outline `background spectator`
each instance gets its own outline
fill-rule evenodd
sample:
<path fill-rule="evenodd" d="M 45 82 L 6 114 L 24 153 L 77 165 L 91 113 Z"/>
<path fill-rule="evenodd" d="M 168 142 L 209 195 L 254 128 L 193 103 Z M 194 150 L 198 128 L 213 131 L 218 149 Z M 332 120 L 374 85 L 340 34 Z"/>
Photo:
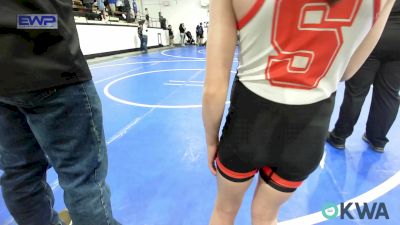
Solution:
<path fill-rule="evenodd" d="M 180 39 L 181 46 L 185 46 L 185 33 L 186 27 L 185 29 L 184 23 L 181 23 L 179 27 L 180 35 L 181 41 Z"/>
<path fill-rule="evenodd" d="M 133 8 L 134 2 L 133 4 L 134 0 L 128 0 L 129 4 L 129 18 L 128 22 L 134 22 L 135 14 Z"/>
<path fill-rule="evenodd" d="M 127 13 L 126 14 L 126 18 L 127 22 L 133 22 L 132 14 L 131 14 L 132 12 L 130 0 L 124 0 L 124 3 L 123 12 Z"/>
<path fill-rule="evenodd" d="M 172 27 L 170 24 L 168 27 L 169 34 L 170 46 L 174 46 L 174 36 L 173 32 Z"/>
<path fill-rule="evenodd" d="M 148 23 L 146 20 L 142 25 L 143 28 L 142 33 L 142 49 L 143 53 L 147 53 L 148 52 L 147 48 L 148 36 Z"/>
<path fill-rule="evenodd" d="M 202 24 L 203 23 L 200 23 L 199 28 L 199 41 L 198 45 L 200 46 L 203 45 L 204 34 L 204 30 Z"/>
<path fill-rule="evenodd" d="M 196 28 L 196 45 L 199 45 L 200 34 L 198 33 L 200 33 L 199 29 L 200 31 L 200 25 L 197 25 Z"/>
<path fill-rule="evenodd" d="M 121 0 L 117 0 L 116 2 L 116 6 L 119 11 L 123 11 L 121 9 L 123 8 L 121 8 L 123 5 L 123 1 Z"/>
<path fill-rule="evenodd" d="M 143 45 L 143 39 L 142 41 L 143 37 L 143 26 L 144 20 L 140 21 L 139 20 L 138 34 L 140 41 L 140 50 L 144 49 L 143 48 L 142 43 Z"/>
<path fill-rule="evenodd" d="M 137 4 L 135 0 L 133 0 L 132 3 L 132 7 L 134 14 L 134 19 L 136 22 L 138 10 L 137 8 Z"/>
<path fill-rule="evenodd" d="M 93 8 L 94 0 L 82 0 L 83 5 L 87 8 L 90 13 L 94 12 L 93 11 Z"/>
<path fill-rule="evenodd" d="M 115 14 L 116 8 L 116 4 L 117 0 L 108 0 L 108 6 L 110 10 L 111 14 L 111 16 L 114 16 Z"/>
<path fill-rule="evenodd" d="M 166 20 L 162 15 L 161 10 L 159 13 L 159 20 L 161 28 L 165 30 L 167 29 L 166 24 Z"/>
<path fill-rule="evenodd" d="M 192 35 L 190 31 L 187 31 L 186 34 L 186 36 L 188 40 L 187 39 L 186 44 L 190 45 L 194 45 L 196 44 L 195 40 L 194 40 Z"/>
<path fill-rule="evenodd" d="M 123 0 L 117 0 L 116 3 L 116 10 L 120 12 L 124 12 L 124 5 Z M 122 16 L 125 20 L 126 18 L 126 17 L 123 13 Z"/>
<path fill-rule="evenodd" d="M 147 8 L 145 8 L 145 15 L 146 21 L 150 22 L 149 21 L 150 17 L 149 16 L 149 12 Z"/>
<path fill-rule="evenodd" d="M 101 16 L 102 20 L 106 21 L 107 20 L 106 15 L 105 9 L 104 0 L 97 0 L 97 6 L 101 13 Z"/>

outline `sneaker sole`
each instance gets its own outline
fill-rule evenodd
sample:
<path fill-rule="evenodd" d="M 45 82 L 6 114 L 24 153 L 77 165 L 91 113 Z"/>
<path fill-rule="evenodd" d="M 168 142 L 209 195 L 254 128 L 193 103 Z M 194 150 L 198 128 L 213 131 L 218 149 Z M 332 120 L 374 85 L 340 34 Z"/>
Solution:
<path fill-rule="evenodd" d="M 370 147 L 373 151 L 380 153 L 384 153 L 384 149 L 383 148 L 375 147 L 366 136 L 365 133 L 362 137 L 362 138 Z"/>
<path fill-rule="evenodd" d="M 332 142 L 328 137 L 326 140 L 328 144 L 329 144 L 333 147 L 340 150 L 345 150 L 345 145 L 338 145 L 334 143 L 333 144 L 333 140 Z"/>

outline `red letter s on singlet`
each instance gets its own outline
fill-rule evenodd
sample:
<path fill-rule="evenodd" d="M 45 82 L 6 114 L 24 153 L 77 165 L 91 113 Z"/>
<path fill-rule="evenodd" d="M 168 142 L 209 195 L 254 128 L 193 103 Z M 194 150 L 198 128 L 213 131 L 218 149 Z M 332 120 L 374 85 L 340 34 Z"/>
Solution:
<path fill-rule="evenodd" d="M 343 44 L 343 40 L 342 27 L 348 26 L 352 25 L 360 8 L 362 0 L 342 0 L 333 6 L 331 6 L 325 1 L 305 0 L 307 1 L 291 0 L 276 0 L 272 36 L 272 44 L 279 55 L 269 57 L 266 72 L 266 78 L 270 81 L 271 85 L 276 86 L 303 89 L 312 89 L 318 86 L 319 82 L 327 73 Z M 305 45 L 308 49 L 303 49 Z"/>

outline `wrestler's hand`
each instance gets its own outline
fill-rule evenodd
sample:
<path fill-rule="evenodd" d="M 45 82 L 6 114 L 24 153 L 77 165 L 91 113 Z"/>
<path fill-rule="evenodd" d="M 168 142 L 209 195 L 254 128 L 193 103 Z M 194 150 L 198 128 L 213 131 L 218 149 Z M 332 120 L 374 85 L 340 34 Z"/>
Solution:
<path fill-rule="evenodd" d="M 208 145 L 208 166 L 212 174 L 215 176 L 217 171 L 216 172 L 216 167 L 215 162 L 217 155 L 217 151 L 218 153 L 217 146 L 219 145 Z"/>

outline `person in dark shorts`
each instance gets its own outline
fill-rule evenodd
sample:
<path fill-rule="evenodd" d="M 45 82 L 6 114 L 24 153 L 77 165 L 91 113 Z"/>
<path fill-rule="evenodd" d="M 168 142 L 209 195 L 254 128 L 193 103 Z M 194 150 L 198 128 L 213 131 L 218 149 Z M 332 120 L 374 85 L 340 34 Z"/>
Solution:
<path fill-rule="evenodd" d="M 0 10 L 0 67 L 1 71 L 0 86 L 0 167 L 3 172 L 0 180 L 2 194 L 7 207 L 17 224 L 26 225 L 58 225 L 63 223 L 53 208 L 54 198 L 51 187 L 46 181 L 46 172 L 51 165 L 58 175 L 59 184 L 64 191 L 64 200 L 74 225 L 116 225 L 120 224 L 113 218 L 110 199 L 110 190 L 105 180 L 108 169 L 108 159 L 103 127 L 101 102 L 95 88 L 88 65 L 81 51 L 72 10 L 72 1 L 54 1 L 32 0 L 28 1 L 14 0 L 2 0 Z M 51 26 L 42 27 L 20 27 L 19 20 L 33 15 L 37 17 L 45 15 Z"/>
<path fill-rule="evenodd" d="M 386 137 L 396 118 L 398 113 L 400 101 L 399 93 L 400 89 L 400 1 L 396 1 L 383 34 L 375 49 L 362 67 L 353 78 L 346 82 L 345 96 L 341 108 L 339 116 L 334 129 L 329 135 L 327 142 L 338 149 L 345 149 L 345 144 L 346 140 L 352 133 L 355 125 L 360 115 L 362 106 L 369 91 L 372 84 L 373 86 L 373 96 L 365 132 L 362 138 L 370 145 L 372 149 L 380 153 L 384 152 L 385 146 L 389 141 Z"/>
<path fill-rule="evenodd" d="M 241 182 L 251 179 L 259 170 L 264 181 L 276 189 L 283 192 L 293 192 L 310 173 L 314 171 L 322 157 L 322 150 L 325 140 L 326 132 L 329 128 L 329 120 L 334 106 L 335 94 L 324 100 L 316 103 L 305 105 L 290 105 L 280 104 L 261 97 L 252 92 L 236 79 L 233 85 L 230 108 L 219 144 L 219 156 L 216 160 L 220 174 L 230 180 Z M 228 169 L 225 165 L 236 170 Z M 238 176 L 237 172 L 244 173 Z"/>
<path fill-rule="evenodd" d="M 244 195 L 256 173 L 260 173 L 252 204 L 252 223 L 258 225 L 268 225 L 277 224 L 277 218 L 280 207 L 318 166 L 323 154 L 325 140 L 334 104 L 335 94 L 339 81 L 348 79 L 353 76 L 371 52 L 378 41 L 395 0 L 358 1 L 326 0 L 319 9 L 327 14 L 314 13 L 315 9 L 309 5 L 309 1 L 296 1 L 290 0 L 272 1 L 258 0 L 252 1 L 230 0 L 210 1 L 210 29 L 207 44 L 207 59 L 206 74 L 203 98 L 203 117 L 208 153 L 208 166 L 213 175 L 217 175 L 218 195 L 210 221 L 210 225 L 233 225 Z M 220 139 L 219 133 L 226 100 L 232 63 L 236 46 L 238 31 L 240 36 L 238 73 L 232 89 L 231 104 Z"/>

